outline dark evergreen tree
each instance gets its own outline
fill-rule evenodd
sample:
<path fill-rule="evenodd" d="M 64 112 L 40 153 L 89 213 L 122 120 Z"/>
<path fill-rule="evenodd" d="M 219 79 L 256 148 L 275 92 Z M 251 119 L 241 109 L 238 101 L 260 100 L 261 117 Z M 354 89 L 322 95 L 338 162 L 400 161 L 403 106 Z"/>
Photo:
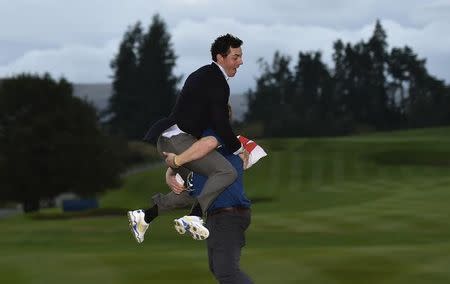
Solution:
<path fill-rule="evenodd" d="M 393 48 L 390 53 L 388 59 L 388 72 L 390 79 L 388 82 L 388 93 L 390 109 L 393 110 L 396 120 L 401 127 L 406 127 L 406 112 L 409 93 L 408 89 L 410 76 L 410 72 L 409 72 L 411 63 L 416 62 L 418 63 L 416 57 L 411 48 L 407 47 L 401 48 Z"/>
<path fill-rule="evenodd" d="M 360 42 L 353 46 L 348 43 L 345 50 L 346 52 L 346 63 L 348 70 L 348 85 L 349 89 L 348 98 L 348 103 L 349 109 L 355 118 L 359 129 L 363 128 L 372 127 L 371 122 L 371 113 L 370 104 L 371 100 L 369 88 L 370 84 L 370 78 L 369 74 L 371 69 L 371 61 L 364 42 Z"/>
<path fill-rule="evenodd" d="M 135 132 L 136 134 L 135 123 L 136 112 L 140 109 L 140 101 L 138 89 L 138 54 L 137 50 L 140 44 L 142 36 L 142 30 L 140 21 L 133 26 L 128 28 L 120 44 L 118 53 L 111 63 L 111 67 L 114 73 L 113 77 L 112 94 L 109 100 L 108 109 L 106 113 L 109 128 L 112 133 L 126 137 L 132 137 Z"/>
<path fill-rule="evenodd" d="M 129 29 L 125 34 L 116 57 L 112 62 L 111 66 L 114 71 L 113 94 L 109 103 L 108 111 L 110 128 L 113 133 L 120 134 L 129 139 L 141 139 L 150 125 L 158 119 L 169 114 L 176 97 L 176 86 L 180 79 L 172 74 L 175 66 L 176 57 L 172 47 L 166 25 L 159 15 L 155 15 L 146 33 L 143 32 L 139 22 Z"/>
<path fill-rule="evenodd" d="M 246 114 L 246 121 L 258 121 L 263 123 L 264 127 L 264 135 L 269 136 L 293 136 L 295 131 L 295 112 L 293 104 L 294 97 L 294 92 L 293 75 L 289 68 L 290 61 L 290 57 L 282 55 L 276 51 L 271 66 L 262 59 L 259 61 L 262 72 L 261 76 L 257 80 L 256 91 L 249 90 L 246 95 L 248 100 L 249 110 Z"/>
<path fill-rule="evenodd" d="M 110 187 L 118 184 L 122 166 L 121 149 L 115 147 L 112 139 L 105 136 L 98 126 L 95 108 L 88 103 L 72 95 L 72 85 L 63 79 L 55 81 L 48 74 L 42 77 L 31 75 L 20 75 L 10 79 L 3 80 L 0 86 L 0 199 L 21 202 L 26 212 L 39 209 L 39 200 L 53 197 L 61 192 L 72 192 L 82 195 L 91 196 Z"/>
<path fill-rule="evenodd" d="M 395 102 L 401 116 L 404 126 L 409 127 L 422 127 L 438 125 L 442 125 L 448 123 L 448 109 L 450 109 L 448 102 L 448 88 L 442 80 L 439 80 L 429 74 L 426 68 L 426 59 L 419 59 L 412 49 L 407 46 L 403 48 L 393 48 L 389 57 L 389 72 L 392 78 L 390 91 L 394 94 Z"/>
<path fill-rule="evenodd" d="M 351 90 L 352 90 L 351 79 L 349 75 L 349 70 L 345 56 L 345 45 L 341 40 L 337 40 L 333 46 L 334 50 L 333 55 L 334 67 L 334 71 L 332 75 L 333 96 L 334 108 L 334 128 L 337 134 L 345 134 L 353 132 L 355 124 L 354 114 L 350 110 L 349 106 Z"/>
<path fill-rule="evenodd" d="M 344 59 L 345 55 L 345 46 L 341 40 L 337 40 L 333 45 L 333 51 L 334 70 L 332 75 L 334 83 L 334 96 L 333 96 L 336 104 L 335 109 L 338 114 L 346 112 L 345 97 L 348 92 L 344 83 L 348 76 L 346 73 L 346 68 Z"/>
<path fill-rule="evenodd" d="M 320 52 L 304 53 L 300 52 L 298 62 L 295 68 L 296 71 L 295 76 L 296 92 L 294 106 L 297 113 L 297 134 L 311 136 L 332 134 L 335 131 L 333 125 L 335 117 L 335 102 L 333 94 L 333 83 L 329 72 L 326 66 L 322 61 Z"/>
<path fill-rule="evenodd" d="M 368 118 L 367 123 L 374 126 L 377 129 L 386 129 L 392 126 L 389 125 L 390 115 L 388 97 L 387 99 L 386 80 L 388 54 L 387 50 L 386 33 L 379 20 L 377 20 L 373 34 L 365 46 L 366 49 L 363 56 L 368 57 L 366 69 L 368 78 L 363 81 L 367 81 L 366 90 Z"/>
<path fill-rule="evenodd" d="M 174 52 L 166 25 L 159 15 L 155 15 L 152 20 L 147 33 L 143 35 L 141 43 L 138 50 L 139 59 L 138 70 L 138 77 L 139 106 L 135 111 L 134 132 L 131 136 L 133 138 L 141 138 L 149 126 L 162 117 L 168 116 L 174 104 L 177 92 L 176 86 L 181 78 L 174 76 L 173 72 L 176 62 L 176 56 Z"/>
<path fill-rule="evenodd" d="M 427 127 L 437 125 L 441 125 L 448 111 L 449 107 L 448 105 L 443 107 L 442 104 L 445 100 L 446 87 L 443 81 L 439 80 L 428 74 L 425 65 L 426 60 L 412 60 L 409 72 L 409 84 L 407 105 L 406 112 L 406 117 L 409 127 Z"/>

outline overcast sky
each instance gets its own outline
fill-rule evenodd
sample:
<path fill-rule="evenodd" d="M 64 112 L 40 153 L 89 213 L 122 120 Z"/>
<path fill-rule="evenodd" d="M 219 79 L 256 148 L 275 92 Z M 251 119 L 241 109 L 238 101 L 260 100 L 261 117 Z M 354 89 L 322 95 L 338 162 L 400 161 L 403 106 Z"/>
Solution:
<path fill-rule="evenodd" d="M 55 77 L 63 76 L 75 83 L 111 82 L 109 62 L 117 52 L 119 43 L 127 27 L 139 21 L 147 28 L 154 14 L 158 12 L 167 25 L 177 58 L 176 75 L 186 75 L 201 66 L 210 63 L 209 49 L 211 42 L 218 36 L 230 32 L 243 40 L 244 64 L 230 83 L 233 94 L 240 93 L 254 86 L 254 78 L 260 73 L 256 60 L 262 56 L 270 62 L 276 49 L 296 60 L 299 51 L 322 51 L 324 61 L 331 68 L 332 43 L 338 39 L 353 43 L 368 39 L 372 33 L 377 17 L 387 32 L 389 48 L 408 45 L 422 58 L 426 58 L 429 72 L 450 84 L 450 0 L 307 0 L 223 0 L 219 1 L 205 0 L 77 0 L 71 1 L 57 0 L 0 0 L 0 78 L 23 72 L 49 72 Z"/>

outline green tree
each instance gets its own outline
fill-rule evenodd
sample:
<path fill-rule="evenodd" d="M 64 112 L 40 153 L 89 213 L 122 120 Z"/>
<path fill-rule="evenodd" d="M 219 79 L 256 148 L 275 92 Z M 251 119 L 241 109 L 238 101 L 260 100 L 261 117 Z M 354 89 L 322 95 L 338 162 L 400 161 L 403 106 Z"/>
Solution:
<path fill-rule="evenodd" d="M 345 45 L 341 40 L 337 40 L 333 45 L 334 52 L 333 53 L 334 68 L 332 76 L 332 81 L 333 91 L 332 102 L 334 102 L 334 119 L 333 124 L 337 134 L 347 134 L 353 132 L 355 122 L 353 113 L 349 109 L 349 96 L 352 89 L 351 84 L 348 67 L 345 57 Z"/>
<path fill-rule="evenodd" d="M 132 137 L 137 138 L 141 138 L 147 128 L 157 120 L 169 114 L 175 102 L 177 91 L 176 87 L 181 77 L 177 77 L 172 73 L 176 63 L 176 57 L 166 25 L 159 15 L 154 15 L 147 32 L 143 37 L 138 50 L 139 59 L 138 70 L 138 89 L 140 100 L 140 105 L 136 112 L 136 117 L 135 124 L 137 129 Z"/>
<path fill-rule="evenodd" d="M 278 52 L 275 52 L 271 66 L 261 58 L 259 61 L 262 72 L 261 76 L 257 78 L 256 91 L 250 90 L 246 94 L 249 107 L 249 111 L 246 114 L 246 121 L 251 122 L 257 121 L 263 123 L 265 136 L 293 136 L 295 129 L 295 113 L 292 105 L 294 92 L 293 76 L 292 71 L 288 68 L 291 60 L 290 57 L 282 55 Z M 273 119 L 275 117 L 278 119 Z"/>
<path fill-rule="evenodd" d="M 128 29 L 120 45 L 118 54 L 113 60 L 111 66 L 114 72 L 113 79 L 113 93 L 108 106 L 108 119 L 111 131 L 130 139 L 141 139 L 149 126 L 158 119 L 169 114 L 175 101 L 177 91 L 176 86 L 180 78 L 173 75 L 176 58 L 166 25 L 159 15 L 155 15 L 146 33 L 143 32 L 139 22 Z"/>
<path fill-rule="evenodd" d="M 88 103 L 72 95 L 72 85 L 63 78 L 56 82 L 47 74 L 42 77 L 24 74 L 2 81 L 0 88 L 0 199 L 21 202 L 26 212 L 39 210 L 39 200 L 53 197 L 62 192 L 72 192 L 82 195 L 91 196 L 111 186 L 117 185 L 122 167 L 121 151 L 113 145 L 110 138 L 105 136 L 100 129 L 97 122 L 97 115 L 94 107 Z"/>
<path fill-rule="evenodd" d="M 371 126 L 370 119 L 370 93 L 368 90 L 370 84 L 369 80 L 370 78 L 369 74 L 371 67 L 371 62 L 364 43 L 362 41 L 353 46 L 349 44 L 346 45 L 345 54 L 346 54 L 345 59 L 347 68 L 348 82 L 345 83 L 348 88 L 348 93 L 347 98 L 348 108 L 355 118 L 356 122 L 364 127 Z"/>
<path fill-rule="evenodd" d="M 410 73 L 406 116 L 409 127 L 426 127 L 438 125 L 442 125 L 445 121 L 450 106 L 444 102 L 446 102 L 447 89 L 443 81 L 437 79 L 429 74 L 428 73 L 425 67 L 425 60 L 417 60 L 410 68 Z"/>
<path fill-rule="evenodd" d="M 298 135 L 314 136 L 331 134 L 335 131 L 333 126 L 335 117 L 335 103 L 333 93 L 333 84 L 332 79 L 327 67 L 322 61 L 320 52 L 310 52 L 306 53 L 300 52 L 297 64 L 295 67 L 295 76 L 296 92 L 294 104 L 298 116 L 297 123 Z"/>
<path fill-rule="evenodd" d="M 448 88 L 442 80 L 439 80 L 429 74 L 426 68 L 426 59 L 419 59 L 417 55 L 410 47 L 406 46 L 402 48 L 393 48 L 389 56 L 388 65 L 388 69 L 392 79 L 389 84 L 390 90 L 394 97 L 396 107 L 401 116 L 404 126 L 409 127 L 422 127 L 440 125 L 449 123 L 448 116 L 448 109 L 450 109 Z"/>
<path fill-rule="evenodd" d="M 133 136 L 137 131 L 134 123 L 136 115 L 140 105 L 140 101 L 138 89 L 138 48 L 140 44 L 142 36 L 142 29 L 139 21 L 133 26 L 128 28 L 120 44 L 118 53 L 111 63 L 111 67 L 114 73 L 113 78 L 113 82 L 112 95 L 109 100 L 108 108 L 106 112 L 106 119 L 109 120 L 108 125 L 112 133 L 126 137 Z"/>
<path fill-rule="evenodd" d="M 376 20 L 375 28 L 371 37 L 365 46 L 365 54 L 368 58 L 367 73 L 367 84 L 366 89 L 368 116 L 368 123 L 374 126 L 378 129 L 385 129 L 389 127 L 389 119 L 390 115 L 389 110 L 389 102 L 387 97 L 386 78 L 388 60 L 387 43 L 386 41 L 387 37 L 386 33 L 379 20 Z"/>
<path fill-rule="evenodd" d="M 393 47 L 388 57 L 388 73 L 391 78 L 388 83 L 388 97 L 390 97 L 390 105 L 393 112 L 397 117 L 397 120 L 400 126 L 405 127 L 406 125 L 406 114 L 408 102 L 409 86 L 411 64 L 415 65 L 421 63 L 417 61 L 417 56 L 410 47 L 406 46 L 403 48 L 399 48 Z"/>

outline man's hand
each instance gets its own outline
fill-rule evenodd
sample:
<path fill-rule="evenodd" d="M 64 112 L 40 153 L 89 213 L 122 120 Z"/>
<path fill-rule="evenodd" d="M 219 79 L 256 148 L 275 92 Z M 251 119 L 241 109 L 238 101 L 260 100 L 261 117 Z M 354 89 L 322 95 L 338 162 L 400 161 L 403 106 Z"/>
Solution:
<path fill-rule="evenodd" d="M 163 152 L 163 155 L 165 155 L 165 161 L 167 165 L 168 166 L 172 168 L 177 168 L 181 165 L 176 164 L 176 162 L 175 160 L 177 156 L 176 154 L 172 153 Z"/>
<path fill-rule="evenodd" d="M 185 186 L 181 183 L 179 183 L 176 177 L 176 172 L 173 171 L 172 168 L 169 167 L 166 172 L 166 183 L 169 187 L 175 194 L 179 194 L 185 190 L 186 190 Z"/>
<path fill-rule="evenodd" d="M 243 162 L 243 169 L 247 169 L 249 158 L 249 153 L 245 148 L 239 155 Z"/>

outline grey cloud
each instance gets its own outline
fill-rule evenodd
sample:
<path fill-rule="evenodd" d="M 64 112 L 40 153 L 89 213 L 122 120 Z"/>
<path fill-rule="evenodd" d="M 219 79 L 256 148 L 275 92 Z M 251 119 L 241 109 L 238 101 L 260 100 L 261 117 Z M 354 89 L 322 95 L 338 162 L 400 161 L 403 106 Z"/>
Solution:
<path fill-rule="evenodd" d="M 391 47 L 409 45 L 422 57 L 428 58 L 428 67 L 433 74 L 450 82 L 450 75 L 447 67 L 450 54 L 450 38 L 444 36 L 450 28 L 450 0 L 434 0 L 428 1 L 416 0 L 382 1 L 368 0 L 362 1 L 334 0 L 301 1 L 295 0 L 261 1 L 163 0 L 152 1 L 142 0 L 96 0 L 64 1 L 52 0 L 28 1 L 24 0 L 8 1 L 0 0 L 0 77 L 24 71 L 44 72 L 49 71 L 56 76 L 64 75 L 70 80 L 76 82 L 96 82 L 109 81 L 111 72 L 109 62 L 117 51 L 119 41 L 127 27 L 139 20 L 147 27 L 153 14 L 158 12 L 168 25 L 175 51 L 178 56 L 176 73 L 186 75 L 196 68 L 210 61 L 209 52 L 210 43 L 218 35 L 230 32 L 244 39 L 244 64 L 230 83 L 234 92 L 239 93 L 253 86 L 255 77 L 259 72 L 256 60 L 261 56 L 270 62 L 274 52 L 278 50 L 296 60 L 299 51 L 322 51 L 324 61 L 331 67 L 332 43 L 338 39 L 353 43 L 362 40 L 367 40 L 372 32 L 375 21 L 379 17 L 388 33 L 388 40 Z"/>
<path fill-rule="evenodd" d="M 36 73 L 41 73 L 48 72 L 55 77 L 59 77 L 63 76 L 68 79 L 75 82 L 102 82 L 109 81 L 109 77 L 111 73 L 109 67 L 109 63 L 114 53 L 118 43 L 117 41 L 111 41 L 104 46 L 99 48 L 88 46 L 70 45 L 59 48 L 51 49 L 29 51 L 21 57 L 14 61 L 6 65 L 0 67 L 0 76 L 10 76 L 21 72 Z"/>

